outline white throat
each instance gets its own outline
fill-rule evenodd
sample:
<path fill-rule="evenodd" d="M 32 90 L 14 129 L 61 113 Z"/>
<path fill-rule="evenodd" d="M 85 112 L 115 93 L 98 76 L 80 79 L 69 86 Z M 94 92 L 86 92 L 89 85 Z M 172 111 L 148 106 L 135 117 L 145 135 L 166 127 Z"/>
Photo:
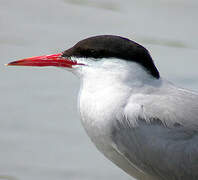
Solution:
<path fill-rule="evenodd" d="M 86 90 L 93 90 L 100 91 L 100 89 L 112 87 L 120 85 L 124 86 L 133 87 L 140 86 L 143 84 L 148 83 L 151 81 L 155 80 L 155 78 L 151 76 L 148 72 L 146 72 L 145 68 L 138 64 L 134 62 L 131 62 L 114 58 L 104 58 L 100 60 L 96 61 L 93 60 L 88 58 L 73 58 L 78 61 L 76 62 L 84 63 L 85 65 L 86 66 L 76 67 L 73 72 L 78 76 L 79 76 L 82 81 L 83 88 L 86 88 Z"/>
<path fill-rule="evenodd" d="M 121 111 L 125 105 L 128 101 L 129 96 L 133 93 L 139 93 L 140 90 L 144 92 L 144 85 L 152 84 L 156 81 L 143 67 L 136 63 L 118 59 L 113 58 L 103 59 L 96 61 L 90 59 L 80 58 L 75 60 L 79 61 L 78 62 L 86 64 L 85 66 L 78 67 L 72 72 L 81 78 L 81 88 L 79 96 L 79 104 L 82 121 L 84 126 L 87 132 L 90 137 L 96 133 L 91 131 L 96 128 L 101 128 L 101 126 L 106 126 L 106 122 L 107 124 L 111 118 L 116 118 L 112 114 L 115 112 Z"/>
<path fill-rule="evenodd" d="M 125 108 L 132 94 L 136 94 L 142 91 L 148 91 L 147 88 L 149 86 L 153 86 L 159 80 L 156 80 L 139 65 L 138 64 L 117 59 L 103 59 L 99 61 L 96 61 L 84 59 L 78 59 L 78 62 L 82 62 L 88 65 L 86 66 L 77 67 L 73 72 L 81 78 L 81 89 L 79 95 L 79 107 L 81 118 L 82 124 L 86 131 L 88 135 L 99 150 L 108 158 L 114 162 L 119 162 L 117 154 L 113 154 L 115 153 L 111 143 L 112 127 L 115 122 L 120 119 L 123 119 Z M 132 110 L 136 110 L 136 105 L 132 106 Z"/>

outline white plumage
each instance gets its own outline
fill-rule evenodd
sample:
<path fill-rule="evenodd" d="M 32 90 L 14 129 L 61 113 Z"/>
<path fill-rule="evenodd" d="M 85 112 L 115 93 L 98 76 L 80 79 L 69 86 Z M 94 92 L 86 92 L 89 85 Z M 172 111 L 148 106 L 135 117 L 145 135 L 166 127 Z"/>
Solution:
<path fill-rule="evenodd" d="M 89 59 L 79 58 L 77 62 L 83 62 L 86 66 L 77 67 L 74 71 L 81 79 L 81 87 L 79 99 L 82 123 L 88 135 L 99 150 L 108 158 L 129 174 L 141 180 L 177 180 L 198 179 L 198 138 L 197 134 L 198 116 L 198 94 L 184 89 L 178 88 L 171 83 L 161 78 L 156 80 L 150 75 L 137 63 L 125 61 L 113 58 L 93 62 Z"/>
<path fill-rule="evenodd" d="M 152 58 L 147 50 L 142 46 L 133 41 L 119 36 L 109 35 L 102 35 L 84 39 L 62 53 L 51 55 L 47 55 L 27 58 L 9 63 L 8 66 L 54 66 L 67 68 L 81 78 L 81 86 L 79 98 L 79 108 L 83 125 L 87 133 L 95 145 L 105 156 L 130 175 L 140 180 L 198 180 L 198 94 L 189 90 L 179 88 L 160 77 L 159 73 L 153 62 Z"/>

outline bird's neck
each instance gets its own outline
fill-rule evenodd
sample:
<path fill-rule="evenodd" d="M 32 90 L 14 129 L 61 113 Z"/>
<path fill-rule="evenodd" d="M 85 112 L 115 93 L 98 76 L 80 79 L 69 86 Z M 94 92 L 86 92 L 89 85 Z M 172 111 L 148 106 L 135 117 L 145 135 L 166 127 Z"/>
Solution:
<path fill-rule="evenodd" d="M 107 71 L 100 70 L 100 71 L 92 69 L 89 70 L 89 73 L 85 74 L 84 75 L 81 82 L 81 87 L 79 99 L 80 105 L 81 116 L 88 118 L 96 118 L 95 114 L 99 114 L 98 117 L 103 116 L 106 111 L 107 115 L 106 118 L 114 112 L 120 109 L 128 101 L 127 99 L 133 94 L 139 93 L 145 89 L 145 85 L 149 82 L 156 81 L 152 77 L 148 76 L 147 72 L 137 68 L 133 68 L 132 72 L 126 69 L 122 71 L 115 71 L 105 70 Z M 137 72 L 142 71 L 144 72 Z"/>
<path fill-rule="evenodd" d="M 157 80 L 149 74 L 141 67 L 137 64 L 136 63 L 132 63 L 126 66 L 120 66 L 120 69 L 115 69 L 91 68 L 87 68 L 85 73 L 81 76 L 81 81 L 82 81 L 81 85 L 81 89 L 85 91 L 87 91 L 91 93 L 99 93 L 102 91 L 106 91 L 106 90 L 113 91 L 127 92 L 129 90 L 133 90 L 134 91 L 142 89 L 144 85 L 154 82 Z"/>
<path fill-rule="evenodd" d="M 112 126 L 107 124 L 110 123 L 117 118 L 117 115 L 121 115 L 123 110 L 131 95 L 138 93 L 140 93 L 146 89 L 145 86 L 148 82 L 156 81 L 149 76 L 148 76 L 147 72 L 139 73 L 134 71 L 134 73 L 128 70 L 124 71 L 105 71 L 89 70 L 89 73 L 84 75 L 81 82 L 81 88 L 79 96 L 79 105 L 82 123 L 88 134 L 92 138 L 93 142 L 96 134 L 97 135 L 97 140 L 100 133 L 102 137 L 111 130 L 107 129 Z M 139 69 L 135 69 L 136 71 Z"/>
<path fill-rule="evenodd" d="M 122 81 L 117 81 L 116 78 L 104 77 L 97 77 L 97 79 L 92 76 L 82 81 L 81 86 L 79 97 L 79 107 L 82 123 L 87 133 L 93 142 L 98 142 L 100 138 L 98 137 L 104 137 L 104 134 L 108 134 L 110 131 L 109 127 L 111 127 L 108 123 L 111 123 L 111 118 L 116 119 L 115 116 L 121 110 L 130 94 L 131 89 L 128 85 L 123 85 Z"/>

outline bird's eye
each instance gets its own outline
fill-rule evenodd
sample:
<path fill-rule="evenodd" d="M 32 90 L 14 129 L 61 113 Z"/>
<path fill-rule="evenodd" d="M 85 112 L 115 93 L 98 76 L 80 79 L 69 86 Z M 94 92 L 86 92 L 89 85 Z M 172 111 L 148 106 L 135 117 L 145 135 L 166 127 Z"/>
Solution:
<path fill-rule="evenodd" d="M 96 53 L 97 52 L 93 49 L 87 49 L 82 51 L 81 50 L 81 54 L 85 56 L 86 57 L 94 57 Z"/>
<path fill-rule="evenodd" d="M 86 55 L 91 55 L 95 54 L 95 50 L 93 49 L 87 49 L 85 52 Z"/>
<path fill-rule="evenodd" d="M 95 53 L 95 50 L 93 49 L 90 50 L 91 53 Z"/>

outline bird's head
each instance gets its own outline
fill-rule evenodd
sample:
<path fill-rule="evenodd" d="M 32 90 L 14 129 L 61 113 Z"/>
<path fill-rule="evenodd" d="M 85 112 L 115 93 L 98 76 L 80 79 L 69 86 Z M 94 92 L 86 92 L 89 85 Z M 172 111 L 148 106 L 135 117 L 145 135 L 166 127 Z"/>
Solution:
<path fill-rule="evenodd" d="M 135 42 L 123 37 L 111 35 L 101 35 L 88 38 L 80 41 L 71 48 L 66 50 L 63 52 L 58 54 L 39 56 L 33 57 L 11 62 L 6 65 L 11 66 L 39 66 L 37 67 L 46 66 L 53 66 L 65 68 L 70 70 L 76 74 L 82 77 L 86 74 L 92 73 L 98 74 L 107 72 L 110 73 L 114 73 L 119 72 L 120 75 L 125 70 L 130 72 L 135 73 L 140 69 L 147 75 L 156 79 L 159 79 L 160 76 L 158 71 L 154 64 L 152 59 L 148 51 L 144 47 L 140 45 Z"/>

